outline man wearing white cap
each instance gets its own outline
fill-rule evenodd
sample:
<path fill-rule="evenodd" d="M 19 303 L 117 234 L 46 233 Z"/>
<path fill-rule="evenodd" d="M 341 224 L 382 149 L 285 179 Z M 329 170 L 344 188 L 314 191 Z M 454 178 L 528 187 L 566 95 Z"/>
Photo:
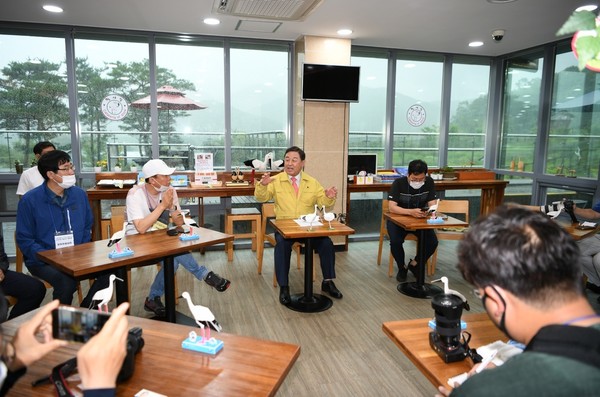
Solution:
<path fill-rule="evenodd" d="M 127 227 L 126 234 L 142 234 L 160 228 L 157 223 L 169 224 L 169 216 L 176 226 L 182 226 L 183 220 L 180 211 L 179 203 L 176 191 L 170 185 L 170 176 L 175 170 L 159 159 L 154 159 L 147 162 L 141 170 L 146 183 L 135 186 L 129 191 L 126 201 L 126 211 L 127 219 L 130 223 Z M 175 256 L 175 272 L 180 264 L 194 275 L 198 280 L 203 280 L 218 291 L 223 292 L 229 287 L 230 281 L 221 277 L 204 266 L 198 265 L 191 253 Z M 160 297 L 164 294 L 164 271 L 162 267 L 151 286 L 149 296 L 145 299 L 144 310 L 153 312 L 158 316 L 165 316 L 165 309 Z"/>

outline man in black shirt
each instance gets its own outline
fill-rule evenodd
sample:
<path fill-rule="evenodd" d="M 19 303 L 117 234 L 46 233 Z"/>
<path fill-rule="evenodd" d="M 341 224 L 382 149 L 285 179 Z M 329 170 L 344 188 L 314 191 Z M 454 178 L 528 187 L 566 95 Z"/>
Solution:
<path fill-rule="evenodd" d="M 433 205 L 438 201 L 432 178 L 427 174 L 428 168 L 427 164 L 421 160 L 414 160 L 409 163 L 408 170 L 408 176 L 400 178 L 393 182 L 388 196 L 389 204 L 389 211 L 392 213 L 410 216 L 417 218 L 424 218 L 429 215 L 424 209 Z M 411 270 L 414 275 L 418 275 L 418 266 L 424 266 L 424 263 L 417 263 L 416 259 L 411 259 L 405 268 L 405 253 L 403 247 L 404 239 L 409 232 L 415 235 L 416 231 L 408 231 L 388 220 L 387 228 L 390 239 L 390 250 L 399 268 L 396 278 L 399 282 L 405 281 L 407 277 L 407 270 Z M 424 241 L 418 241 L 419 245 L 424 243 L 425 255 L 425 263 L 436 250 L 438 241 L 434 230 L 424 230 Z"/>

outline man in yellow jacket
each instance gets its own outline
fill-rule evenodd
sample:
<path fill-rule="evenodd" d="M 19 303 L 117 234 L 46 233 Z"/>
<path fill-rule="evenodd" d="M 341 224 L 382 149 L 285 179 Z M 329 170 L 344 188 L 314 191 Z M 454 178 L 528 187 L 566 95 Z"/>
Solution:
<path fill-rule="evenodd" d="M 337 190 L 334 186 L 326 189 L 314 178 L 303 171 L 305 160 L 305 152 L 296 145 L 287 149 L 284 156 L 284 171 L 272 177 L 266 172 L 255 186 L 255 198 L 260 202 L 274 201 L 276 219 L 296 219 L 303 215 L 315 212 L 315 205 L 329 207 L 334 206 L 337 195 Z M 335 277 L 335 252 L 333 243 L 329 237 L 318 237 L 311 240 L 315 251 L 319 254 L 323 276 L 321 290 L 334 298 L 341 299 L 343 295 L 337 288 L 333 281 Z M 277 231 L 275 235 L 276 241 L 274 256 L 276 276 L 280 287 L 280 303 L 287 306 L 291 301 L 288 283 L 288 277 L 292 245 L 299 240 L 291 239 L 285 239 Z"/>

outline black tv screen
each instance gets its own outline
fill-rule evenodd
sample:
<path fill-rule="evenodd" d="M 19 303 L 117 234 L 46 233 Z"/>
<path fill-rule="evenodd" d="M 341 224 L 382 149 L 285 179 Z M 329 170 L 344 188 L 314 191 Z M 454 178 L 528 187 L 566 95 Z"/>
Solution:
<path fill-rule="evenodd" d="M 312 101 L 328 101 L 351 102 L 358 102 L 359 94 L 359 79 L 360 67 L 356 66 L 309 64 L 304 63 L 303 69 L 302 99 Z"/>
<path fill-rule="evenodd" d="M 376 174 L 377 170 L 377 154 L 348 154 L 348 175 L 356 175 L 361 171 L 365 171 L 369 174 Z"/>

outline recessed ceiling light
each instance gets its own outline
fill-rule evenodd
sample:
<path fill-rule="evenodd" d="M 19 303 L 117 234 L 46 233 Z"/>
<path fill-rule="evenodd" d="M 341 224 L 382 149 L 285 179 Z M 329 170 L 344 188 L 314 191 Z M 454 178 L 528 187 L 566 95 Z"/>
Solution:
<path fill-rule="evenodd" d="M 495 4 L 502 4 L 509 3 L 517 1 L 518 0 L 486 0 L 490 3 Z"/>
<path fill-rule="evenodd" d="M 338 35 L 345 36 L 351 35 L 354 32 L 350 29 L 339 29 L 337 32 Z"/>
<path fill-rule="evenodd" d="M 202 21 L 206 24 L 209 25 L 218 25 L 220 24 L 220 20 L 215 18 L 206 18 Z"/>
<path fill-rule="evenodd" d="M 484 45 L 485 44 L 481 41 L 474 41 L 469 43 L 469 47 L 479 47 Z"/>
<path fill-rule="evenodd" d="M 53 5 L 45 5 L 44 4 L 43 9 L 49 12 L 58 13 L 62 13 L 63 11 L 63 9 L 61 7 Z"/>
<path fill-rule="evenodd" d="M 599 7 L 596 5 L 586 5 L 584 6 L 583 6 L 576 8 L 575 12 L 584 11 L 593 11 L 597 9 Z"/>

